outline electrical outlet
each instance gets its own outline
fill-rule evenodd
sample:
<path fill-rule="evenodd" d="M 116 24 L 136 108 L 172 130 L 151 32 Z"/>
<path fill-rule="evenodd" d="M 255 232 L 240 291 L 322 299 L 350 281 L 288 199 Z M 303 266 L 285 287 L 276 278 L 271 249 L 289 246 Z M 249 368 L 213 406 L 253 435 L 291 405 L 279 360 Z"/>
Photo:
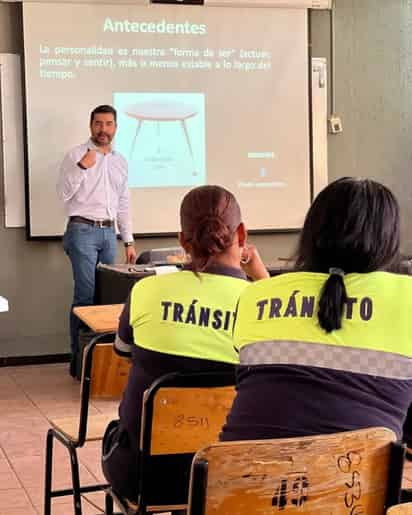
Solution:
<path fill-rule="evenodd" d="M 343 130 L 342 122 L 340 117 L 335 115 L 333 115 L 328 119 L 329 125 L 329 132 L 333 134 L 338 134 L 342 132 Z"/>

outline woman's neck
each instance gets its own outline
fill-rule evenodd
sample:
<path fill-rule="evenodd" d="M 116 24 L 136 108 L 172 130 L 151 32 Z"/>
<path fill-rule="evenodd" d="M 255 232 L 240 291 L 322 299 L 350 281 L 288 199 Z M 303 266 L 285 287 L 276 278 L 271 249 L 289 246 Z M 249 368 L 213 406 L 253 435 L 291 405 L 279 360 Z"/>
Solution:
<path fill-rule="evenodd" d="M 217 265 L 240 269 L 240 250 L 236 248 L 236 251 L 232 251 L 223 253 L 215 256 L 211 258 L 208 264 L 211 265 Z"/>

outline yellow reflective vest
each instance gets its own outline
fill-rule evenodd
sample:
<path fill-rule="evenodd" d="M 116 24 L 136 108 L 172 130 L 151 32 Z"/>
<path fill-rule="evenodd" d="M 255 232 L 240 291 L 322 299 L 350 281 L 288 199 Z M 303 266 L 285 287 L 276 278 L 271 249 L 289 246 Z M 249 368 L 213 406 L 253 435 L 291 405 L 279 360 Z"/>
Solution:
<path fill-rule="evenodd" d="M 344 278 L 348 299 L 343 311 L 342 328 L 328 334 L 319 325 L 317 314 L 320 293 L 328 275 L 319 273 L 298 272 L 285 274 L 249 285 L 240 298 L 233 342 L 240 352 L 240 362 L 244 365 L 273 364 L 286 364 L 316 366 L 395 378 L 412 378 L 412 367 L 410 358 L 412 354 L 412 277 L 384 272 L 376 272 L 364 274 L 348 274 Z"/>
<path fill-rule="evenodd" d="M 240 294 L 248 285 L 246 280 L 225 275 L 206 273 L 200 273 L 198 277 L 192 271 L 183 271 L 166 275 L 146 278 L 135 284 L 131 294 L 130 321 L 133 331 L 135 344 L 145 349 L 169 354 L 229 363 L 238 363 L 238 355 L 233 346 L 232 336 L 237 304 Z"/>

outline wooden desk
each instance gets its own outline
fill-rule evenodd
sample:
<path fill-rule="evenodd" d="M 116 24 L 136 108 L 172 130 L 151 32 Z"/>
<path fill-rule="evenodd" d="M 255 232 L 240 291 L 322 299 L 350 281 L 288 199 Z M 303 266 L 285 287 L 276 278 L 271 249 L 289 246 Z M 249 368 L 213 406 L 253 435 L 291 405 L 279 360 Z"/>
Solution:
<path fill-rule="evenodd" d="M 124 304 L 112 304 L 108 305 L 101 305 L 83 306 L 75 307 L 73 310 L 74 314 L 88 326 L 94 333 L 116 332 L 118 328 L 119 320 L 120 315 L 123 309 Z"/>

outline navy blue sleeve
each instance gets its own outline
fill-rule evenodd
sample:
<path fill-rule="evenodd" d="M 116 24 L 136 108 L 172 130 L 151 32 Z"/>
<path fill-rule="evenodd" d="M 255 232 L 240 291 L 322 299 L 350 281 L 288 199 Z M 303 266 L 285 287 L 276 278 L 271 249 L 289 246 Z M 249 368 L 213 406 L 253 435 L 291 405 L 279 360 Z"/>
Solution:
<path fill-rule="evenodd" d="M 122 312 L 119 319 L 119 325 L 118 330 L 114 344 L 114 349 L 117 354 L 125 356 L 129 356 L 134 345 L 133 330 L 130 324 L 130 294 L 126 301 Z"/>

